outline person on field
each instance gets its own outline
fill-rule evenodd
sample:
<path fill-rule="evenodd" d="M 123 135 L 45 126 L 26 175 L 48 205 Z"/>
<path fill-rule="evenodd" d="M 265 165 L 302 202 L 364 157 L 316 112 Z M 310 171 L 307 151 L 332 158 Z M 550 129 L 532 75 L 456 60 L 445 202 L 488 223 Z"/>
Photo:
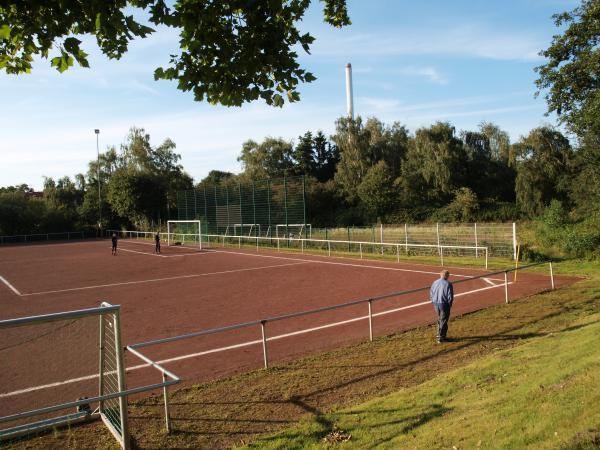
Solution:
<path fill-rule="evenodd" d="M 155 235 L 155 253 L 160 254 L 161 252 L 160 235 L 158 231 Z"/>
<path fill-rule="evenodd" d="M 117 238 L 116 233 L 113 233 L 112 236 L 112 255 L 117 255 Z"/>
<path fill-rule="evenodd" d="M 440 274 L 440 278 L 433 282 L 430 291 L 430 298 L 436 311 L 438 318 L 438 327 L 437 342 L 441 343 L 447 340 L 448 321 L 450 316 L 450 313 L 454 298 L 453 288 L 452 284 L 448 280 L 450 274 L 448 270 L 443 270 Z"/>

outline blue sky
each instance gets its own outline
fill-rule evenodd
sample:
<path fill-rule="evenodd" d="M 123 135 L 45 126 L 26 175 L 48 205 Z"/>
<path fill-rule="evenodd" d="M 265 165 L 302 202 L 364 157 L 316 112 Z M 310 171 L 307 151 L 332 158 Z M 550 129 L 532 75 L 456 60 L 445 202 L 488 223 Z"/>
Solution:
<path fill-rule="evenodd" d="M 551 18 L 552 14 L 573 9 L 580 2 L 569 0 L 424 0 L 420 2 L 401 0 L 349 0 L 349 12 L 353 25 L 339 31 L 322 23 L 321 4 L 315 0 L 300 28 L 317 37 L 310 55 L 301 54 L 301 64 L 319 78 L 314 82 L 300 87 L 302 101 L 279 109 L 257 102 L 238 108 L 229 108 L 194 102 L 192 95 L 177 90 L 174 83 L 153 80 L 153 69 L 167 63 L 169 54 L 177 48 L 177 34 L 162 28 L 150 38 L 132 43 L 129 53 L 119 61 L 110 61 L 98 51 L 93 38 L 84 38 L 84 48 L 90 55 L 91 69 L 73 68 L 60 75 L 44 60 L 37 61 L 31 74 L 16 77 L 0 72 L 0 96 L 3 108 L 0 130 L 1 186 L 25 183 L 40 189 L 44 176 L 59 177 L 87 171 L 87 162 L 96 157 L 95 128 L 100 128 L 100 151 L 112 145 L 120 146 L 131 126 L 143 127 L 150 135 L 153 145 L 158 145 L 167 137 L 174 140 L 186 171 L 198 182 L 212 169 L 240 172 L 241 168 L 237 160 L 243 142 L 249 139 L 260 141 L 269 136 L 292 140 L 309 130 L 333 134 L 336 119 L 345 114 L 344 66 L 349 61 L 353 67 L 355 113 L 364 117 L 376 117 L 388 124 L 398 121 L 413 131 L 438 121 L 449 121 L 458 129 L 474 130 L 481 121 L 491 121 L 508 131 L 513 142 L 539 124 L 555 124 L 554 117 L 545 117 L 546 106 L 543 98 L 534 98 L 536 74 L 533 69 L 544 62 L 537 53 L 548 46 L 557 30 Z"/>

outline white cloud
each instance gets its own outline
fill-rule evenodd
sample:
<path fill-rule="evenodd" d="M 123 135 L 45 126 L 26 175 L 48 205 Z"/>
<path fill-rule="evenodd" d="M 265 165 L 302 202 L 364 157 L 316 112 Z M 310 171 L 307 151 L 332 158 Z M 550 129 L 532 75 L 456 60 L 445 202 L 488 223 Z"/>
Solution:
<path fill-rule="evenodd" d="M 447 78 L 441 74 L 438 70 L 432 67 L 419 67 L 409 66 L 398 70 L 398 73 L 402 75 L 411 76 L 422 77 L 428 79 L 430 82 L 441 85 L 446 85 L 448 82 Z"/>
<path fill-rule="evenodd" d="M 317 38 L 313 48 L 313 55 L 330 58 L 337 55 L 371 56 L 419 55 L 460 56 L 502 60 L 513 60 L 532 61 L 539 60 L 538 52 L 545 44 L 544 40 L 528 32 L 509 30 L 501 30 L 479 25 L 464 25 L 435 30 L 430 27 L 413 28 L 392 32 L 385 31 L 374 33 L 356 33 L 351 28 L 339 31 L 336 39 L 327 39 L 322 36 Z"/>

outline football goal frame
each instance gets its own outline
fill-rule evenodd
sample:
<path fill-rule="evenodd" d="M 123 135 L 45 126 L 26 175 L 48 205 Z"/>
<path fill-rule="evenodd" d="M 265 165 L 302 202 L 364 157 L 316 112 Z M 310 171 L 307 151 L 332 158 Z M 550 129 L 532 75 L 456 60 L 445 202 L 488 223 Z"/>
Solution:
<path fill-rule="evenodd" d="M 261 236 L 261 224 L 249 224 L 243 223 L 245 224 L 233 224 L 234 236 L 246 236 L 251 237 Z M 247 235 L 244 234 L 244 230 L 249 230 Z M 240 230 L 240 234 L 238 235 L 236 231 Z M 253 234 L 253 232 L 257 232 L 257 234 Z"/>
<path fill-rule="evenodd" d="M 298 238 L 305 238 L 304 233 L 306 230 L 306 238 L 311 239 L 312 237 L 312 225 L 309 223 L 305 224 L 301 223 L 297 223 L 293 224 L 275 224 L 276 232 L 276 237 L 288 238 L 290 229 L 294 232 L 298 230 Z M 280 229 L 283 229 L 284 231 L 282 235 L 280 235 Z"/>
<path fill-rule="evenodd" d="M 185 245 L 186 236 L 189 239 L 187 240 L 195 243 L 201 251 L 202 247 L 202 235 L 201 220 L 168 220 L 167 223 L 167 246 L 176 245 L 175 242 L 182 242 L 181 245 Z M 173 232 L 172 229 L 176 229 L 178 224 L 197 225 L 197 232 L 189 233 L 190 232 L 181 233 L 177 232 Z M 178 235 L 182 237 L 181 241 L 174 238 Z"/>

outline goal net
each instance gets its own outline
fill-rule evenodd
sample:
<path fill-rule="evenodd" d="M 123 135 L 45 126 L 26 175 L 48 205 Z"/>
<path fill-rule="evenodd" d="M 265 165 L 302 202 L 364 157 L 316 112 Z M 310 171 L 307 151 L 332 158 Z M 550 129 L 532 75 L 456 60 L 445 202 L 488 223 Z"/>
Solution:
<path fill-rule="evenodd" d="M 125 386 L 122 344 L 120 333 L 119 306 L 102 303 L 101 307 L 0 321 L 0 352 L 2 360 L 0 367 L 0 441 L 11 441 L 21 436 L 39 432 L 43 430 L 98 418 L 102 420 L 123 448 L 130 448 L 127 424 L 127 400 L 124 394 Z"/>
<path fill-rule="evenodd" d="M 276 237 L 281 238 L 305 238 L 310 239 L 312 236 L 312 228 L 311 224 L 276 224 Z"/>
<path fill-rule="evenodd" d="M 167 222 L 167 245 L 188 245 L 197 247 L 202 250 L 201 224 L 201 220 L 171 220 Z"/>
<path fill-rule="evenodd" d="M 234 236 L 261 236 L 261 224 L 234 224 L 233 226 Z"/>

